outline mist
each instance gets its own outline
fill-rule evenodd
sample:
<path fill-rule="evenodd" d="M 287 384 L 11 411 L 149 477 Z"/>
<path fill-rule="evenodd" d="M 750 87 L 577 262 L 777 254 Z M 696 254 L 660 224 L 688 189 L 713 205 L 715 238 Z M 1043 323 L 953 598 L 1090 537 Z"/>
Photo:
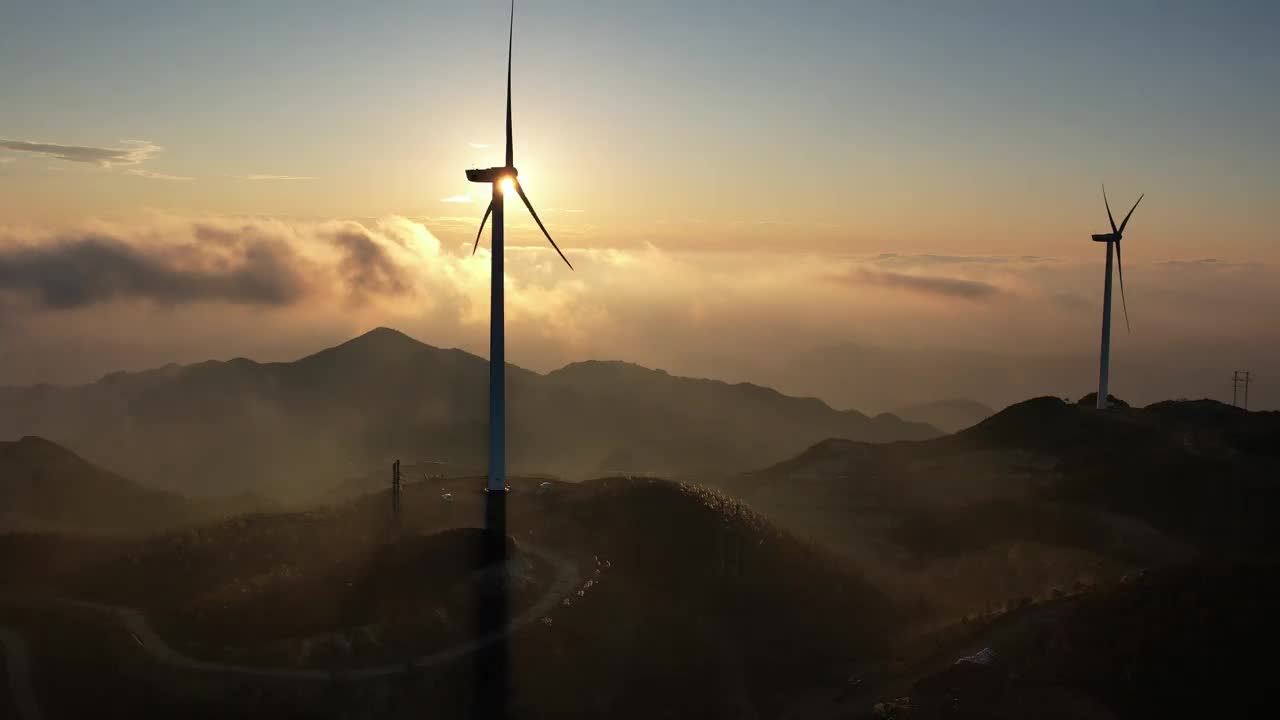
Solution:
<path fill-rule="evenodd" d="M 584 359 L 620 359 L 678 374 L 766 384 L 873 414 L 914 403 L 964 396 L 998 408 L 1034 394 L 1079 395 L 1092 385 L 1100 314 L 1101 258 L 877 253 L 849 256 L 757 250 L 668 250 L 651 243 L 644 247 L 568 249 L 579 272 L 557 267 L 552 250 L 533 245 L 508 247 L 508 360 L 541 373 Z M 156 216 L 144 221 L 0 230 L 0 385 L 89 382 L 107 373 L 244 356 L 261 361 L 291 360 L 378 326 L 393 326 L 428 344 L 486 354 L 488 251 L 440 240 L 426 221 L 395 217 L 374 221 L 298 221 L 282 219 Z M 1113 333 L 1115 391 L 1139 404 L 1172 397 L 1229 398 L 1231 370 L 1275 366 L 1280 342 L 1257 327 L 1257 318 L 1280 308 L 1272 266 L 1210 258 L 1131 260 L 1125 276 L 1133 330 Z M 1253 407 L 1276 407 L 1280 397 L 1264 380 L 1250 394 Z"/>

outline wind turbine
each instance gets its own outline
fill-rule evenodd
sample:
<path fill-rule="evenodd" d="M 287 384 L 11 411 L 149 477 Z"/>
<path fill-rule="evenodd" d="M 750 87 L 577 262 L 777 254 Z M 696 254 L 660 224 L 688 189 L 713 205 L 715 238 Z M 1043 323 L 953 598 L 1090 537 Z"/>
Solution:
<path fill-rule="evenodd" d="M 487 489 L 491 492 L 504 492 L 506 487 L 505 428 L 505 374 L 504 301 L 504 210 L 503 201 L 506 193 L 515 190 L 550 243 L 572 271 L 572 266 L 556 244 L 538 216 L 519 181 L 513 157 L 511 81 L 514 5 L 512 0 L 510 13 L 507 76 L 505 165 L 498 167 L 465 170 L 469 182 L 492 184 L 491 202 L 486 209 L 473 248 L 475 252 L 486 222 L 492 214 L 490 371 L 489 426 L 490 433 L 489 452 L 489 471 Z"/>
<path fill-rule="evenodd" d="M 1113 247 L 1119 274 L 1121 294 L 1126 323 L 1126 330 L 1130 329 L 1124 292 L 1123 269 L 1121 254 L 1121 242 L 1124 231 L 1134 211 L 1145 195 L 1141 195 L 1119 226 L 1116 225 L 1109 206 L 1104 185 L 1102 191 L 1112 233 L 1092 234 L 1093 241 L 1107 243 L 1105 290 L 1104 295 L 1099 384 L 1096 403 L 1097 410 L 1107 408 L 1109 369 L 1110 329 L 1112 286 L 1112 261 Z"/>

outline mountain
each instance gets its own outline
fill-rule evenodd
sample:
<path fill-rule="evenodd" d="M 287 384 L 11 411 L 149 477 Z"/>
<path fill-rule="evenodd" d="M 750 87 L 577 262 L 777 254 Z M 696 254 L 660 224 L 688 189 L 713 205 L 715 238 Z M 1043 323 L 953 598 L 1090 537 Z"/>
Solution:
<path fill-rule="evenodd" d="M 955 432 L 973 426 L 996 412 L 986 405 L 970 399 L 958 398 L 917 404 L 892 411 L 894 415 L 905 420 L 927 424 L 949 432 Z"/>
<path fill-rule="evenodd" d="M 906 422 L 890 414 L 869 417 L 855 411 L 836 411 L 818 399 L 789 397 L 772 389 L 748 383 L 731 384 L 715 380 L 680 377 L 622 362 L 591 361 L 571 364 L 546 376 L 547 384 L 563 397 L 591 398 L 576 409 L 582 413 L 574 434 L 588 446 L 611 447 L 601 470 L 720 475 L 726 467 L 749 466 L 753 457 L 776 459 L 787 455 L 785 448 L 807 445 L 827 428 L 833 428 L 837 436 L 878 443 L 935 436 L 941 433 L 925 424 Z M 679 427 L 679 438 L 672 434 Z"/>
<path fill-rule="evenodd" d="M 900 583 L 930 597 L 944 598 L 962 612 L 977 610 L 994 595 L 1014 598 L 1205 553 L 1248 555 L 1280 549 L 1280 532 L 1271 521 L 1280 508 L 1280 412 L 1248 412 L 1212 401 L 1162 402 L 1143 408 L 1117 408 L 1102 412 L 1050 396 L 1018 403 L 957 434 L 920 442 L 876 445 L 836 439 L 822 442 L 788 461 L 726 482 L 725 487 L 794 531 L 839 547 L 882 576 L 882 584 Z"/>
<path fill-rule="evenodd" d="M 250 490 L 297 498 L 314 495 L 345 479 L 389 466 L 393 459 L 447 461 L 446 474 L 484 472 L 486 458 L 488 362 L 481 357 L 422 344 L 394 330 L 382 328 L 291 363 L 259 363 L 243 358 L 111 375 L 84 387 L 41 386 L 0 389 L 0 435 L 40 434 L 149 485 L 188 493 L 223 494 Z M 576 363 L 546 376 L 508 365 L 508 454 L 512 472 L 551 472 L 580 478 L 605 471 L 726 474 L 760 466 L 799 451 L 821 438 L 834 436 L 876 442 L 937 436 L 936 428 L 886 415 L 873 418 L 851 411 L 837 411 L 816 400 L 789 397 L 759 386 L 682 378 L 624 363 Z"/>
<path fill-rule="evenodd" d="M 183 498 L 172 494 L 149 489 L 95 466 L 56 444 L 40 438 L 27 436 L 17 441 L 0 442 L 0 529 L 20 529 L 132 530 L 152 528 L 190 514 L 191 509 Z"/>
<path fill-rule="evenodd" d="M 253 508 L 267 507 L 267 501 L 249 496 L 235 496 L 211 500 L 191 500 L 175 494 L 146 487 L 91 463 L 60 445 L 39 437 L 28 436 L 16 441 L 0 442 L 0 531 L 57 530 L 79 532 L 143 532 L 195 523 Z"/>

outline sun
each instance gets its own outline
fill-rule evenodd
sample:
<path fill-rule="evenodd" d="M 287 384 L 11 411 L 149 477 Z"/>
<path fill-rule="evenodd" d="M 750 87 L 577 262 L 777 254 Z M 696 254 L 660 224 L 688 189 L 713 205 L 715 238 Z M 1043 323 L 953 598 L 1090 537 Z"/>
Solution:
<path fill-rule="evenodd" d="M 499 188 L 503 194 L 509 193 L 515 189 L 515 180 L 511 177 L 506 177 L 499 181 Z"/>

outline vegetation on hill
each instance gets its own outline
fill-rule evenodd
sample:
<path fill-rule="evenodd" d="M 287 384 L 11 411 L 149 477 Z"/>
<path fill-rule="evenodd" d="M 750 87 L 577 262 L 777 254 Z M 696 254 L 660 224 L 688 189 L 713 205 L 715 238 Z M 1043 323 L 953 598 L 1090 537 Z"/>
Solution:
<path fill-rule="evenodd" d="M 1030 609 L 1048 621 L 1029 625 L 1002 645 L 990 664 L 960 663 L 919 681 L 910 691 L 911 718 L 1003 718 L 1050 717 L 1094 720 L 1109 718 L 1235 717 L 1256 715 L 1268 704 L 1272 670 L 1268 661 L 1280 632 L 1274 609 L 1280 598 L 1280 568 L 1272 563 L 1200 563 L 1133 574 L 1124 582 L 1100 588 L 1066 602 L 1059 613 Z"/>
<path fill-rule="evenodd" d="M 508 555 L 519 564 L 511 581 L 512 612 L 519 612 L 545 592 L 558 571 L 546 551 L 568 559 L 578 570 L 580 583 L 542 619 L 510 637 L 516 717 L 551 718 L 573 713 L 626 718 L 663 715 L 739 718 L 743 712 L 774 714 L 797 692 L 841 679 L 851 666 L 876 659 L 908 615 L 838 556 L 794 538 L 740 502 L 700 486 L 663 480 L 614 477 L 575 484 L 513 479 L 508 499 Z M 142 538 L 94 538 L 57 534 L 0 535 L 0 583 L 5 594 L 45 593 L 141 608 L 168 641 L 198 658 L 327 668 L 393 661 L 464 642 L 478 631 L 468 612 L 475 600 L 476 546 L 485 497 L 476 478 L 411 482 L 405 486 L 400 522 L 393 521 L 387 491 L 309 512 L 258 514 Z M 393 680 L 377 703 L 463 715 L 477 676 L 466 660 Z M 227 703 L 250 718 L 265 707 L 310 708 L 324 718 L 318 691 Z M 156 691 L 178 703 L 193 689 L 167 675 Z M 142 663 L 117 684 L 157 683 L 154 669 Z"/>

